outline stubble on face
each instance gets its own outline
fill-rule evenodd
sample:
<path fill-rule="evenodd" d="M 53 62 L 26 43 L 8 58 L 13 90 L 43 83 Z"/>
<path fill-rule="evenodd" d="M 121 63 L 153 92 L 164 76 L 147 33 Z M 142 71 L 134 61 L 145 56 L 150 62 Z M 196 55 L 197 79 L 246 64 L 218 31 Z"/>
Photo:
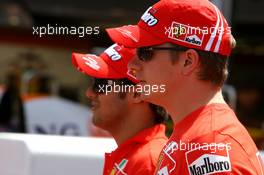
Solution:
<path fill-rule="evenodd" d="M 113 92 L 107 95 L 103 95 L 98 98 L 98 105 L 93 112 L 92 120 L 94 124 L 96 126 L 106 130 L 109 130 L 113 128 L 118 126 L 122 121 L 125 114 L 124 115 L 124 111 L 126 108 L 126 103 L 124 100 L 126 99 L 122 99 L 120 98 L 118 93 L 115 93 Z"/>

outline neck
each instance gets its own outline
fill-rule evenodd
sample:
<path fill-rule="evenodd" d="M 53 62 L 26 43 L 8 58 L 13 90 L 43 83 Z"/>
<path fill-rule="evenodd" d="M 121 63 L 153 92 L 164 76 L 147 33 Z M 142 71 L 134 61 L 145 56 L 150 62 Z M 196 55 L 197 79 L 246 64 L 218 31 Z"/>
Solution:
<path fill-rule="evenodd" d="M 118 146 L 119 146 L 127 140 L 131 138 L 137 134 L 141 131 L 147 128 L 149 128 L 155 125 L 153 118 L 154 118 L 152 111 L 150 111 L 149 107 L 147 106 L 148 108 L 143 108 L 139 106 L 140 107 L 135 107 L 131 110 L 127 111 L 127 115 L 122 117 L 124 117 L 124 118 L 118 127 L 112 130 L 109 130 L 109 131 L 114 138 Z M 144 116 L 141 115 L 143 114 Z"/>
<path fill-rule="evenodd" d="M 222 94 L 221 90 L 222 89 L 206 85 L 208 86 L 192 86 L 190 87 L 195 87 L 195 92 L 192 88 L 191 90 L 183 93 L 178 93 L 178 95 L 175 95 L 171 94 L 170 98 L 167 102 L 166 108 L 171 115 L 174 125 L 184 118 L 193 111 L 199 108 L 200 107 L 214 103 L 225 103 Z M 185 95 L 188 94 L 188 96 Z"/>

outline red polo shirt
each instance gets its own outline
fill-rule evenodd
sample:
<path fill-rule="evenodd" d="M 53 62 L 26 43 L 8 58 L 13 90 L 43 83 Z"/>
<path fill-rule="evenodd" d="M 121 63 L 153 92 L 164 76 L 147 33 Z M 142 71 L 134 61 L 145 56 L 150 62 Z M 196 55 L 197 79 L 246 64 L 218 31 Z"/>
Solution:
<path fill-rule="evenodd" d="M 105 156 L 104 175 L 152 175 L 155 171 L 156 166 L 159 155 L 161 150 L 168 140 L 165 134 L 165 126 L 162 124 L 158 124 L 151 128 L 146 129 L 142 131 L 133 137 L 127 140 L 122 144 L 114 151 L 111 153 L 106 153 Z"/>
<path fill-rule="evenodd" d="M 258 151 L 253 141 L 244 127 L 238 120 L 233 111 L 225 104 L 212 104 L 198 109 L 187 116 L 181 121 L 175 125 L 173 133 L 160 155 L 156 172 L 157 175 L 205 175 L 210 174 L 218 175 L 222 174 L 235 175 L 263 175 L 263 165 Z"/>

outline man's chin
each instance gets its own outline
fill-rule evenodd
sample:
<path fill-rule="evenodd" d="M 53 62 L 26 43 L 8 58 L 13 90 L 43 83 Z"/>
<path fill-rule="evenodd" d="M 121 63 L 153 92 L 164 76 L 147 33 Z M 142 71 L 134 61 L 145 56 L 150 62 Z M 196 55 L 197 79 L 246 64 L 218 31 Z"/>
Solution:
<path fill-rule="evenodd" d="M 94 115 L 92 117 L 92 122 L 95 126 L 100 127 L 102 126 L 100 126 L 102 122 L 100 118 L 98 116 Z"/>
<path fill-rule="evenodd" d="M 101 116 L 93 115 L 92 118 L 92 122 L 95 126 L 105 130 L 107 129 L 107 125 L 108 125 L 106 121 L 103 119 L 99 117 Z"/>

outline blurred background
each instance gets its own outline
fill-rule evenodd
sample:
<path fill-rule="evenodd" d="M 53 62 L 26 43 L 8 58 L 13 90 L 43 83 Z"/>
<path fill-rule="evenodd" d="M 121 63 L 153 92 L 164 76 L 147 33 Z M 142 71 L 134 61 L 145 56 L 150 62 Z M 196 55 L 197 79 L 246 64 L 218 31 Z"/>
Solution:
<path fill-rule="evenodd" d="M 157 1 L 151 0 L 147 1 L 137 0 L 132 1 L 110 0 L 100 0 L 96 1 L 86 0 L 0 0 L 0 99 L 1 103 L 0 110 L 0 131 L 47 134 L 84 136 L 88 135 L 102 136 L 106 134 L 91 124 L 90 119 L 89 101 L 85 96 L 85 92 L 89 84 L 89 78 L 79 72 L 71 65 L 71 52 L 92 53 L 100 53 L 102 49 L 111 45 L 112 43 L 104 31 L 105 27 L 113 27 L 128 24 L 135 24 L 143 13 L 149 6 Z M 233 52 L 230 61 L 230 76 L 224 88 L 224 94 L 226 99 L 236 112 L 241 122 L 245 125 L 260 149 L 264 149 L 264 57 L 264 36 L 263 32 L 264 24 L 264 0 L 214 0 L 213 2 L 221 9 L 231 26 L 233 34 L 237 41 L 237 47 Z M 65 27 L 72 30 L 68 34 L 56 33 L 56 27 Z M 49 31 L 55 34 L 40 34 L 49 26 L 54 28 Z M 169 133 L 171 129 L 171 123 L 168 121 Z"/>

